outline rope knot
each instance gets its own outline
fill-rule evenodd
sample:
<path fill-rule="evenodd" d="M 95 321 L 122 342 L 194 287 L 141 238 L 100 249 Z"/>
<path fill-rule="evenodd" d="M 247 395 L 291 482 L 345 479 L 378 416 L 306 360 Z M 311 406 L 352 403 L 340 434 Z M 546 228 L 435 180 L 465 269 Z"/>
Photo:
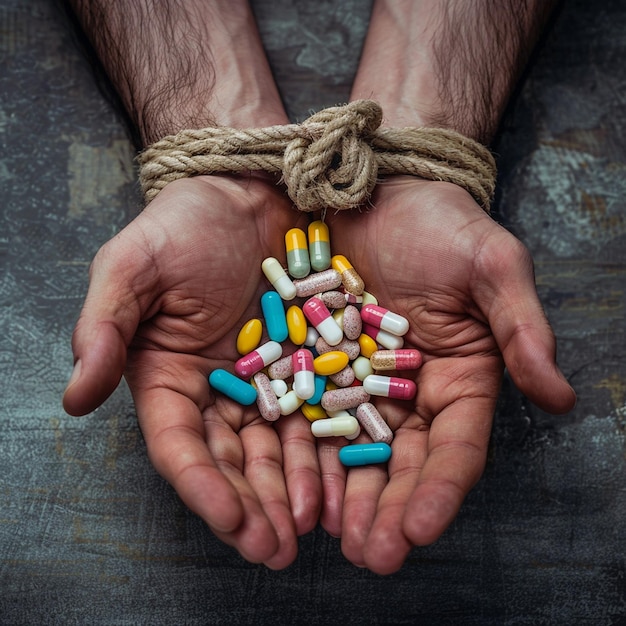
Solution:
<path fill-rule="evenodd" d="M 382 109 L 376 102 L 361 100 L 339 107 L 331 107 L 318 112 L 301 125 L 307 132 L 289 142 L 285 147 L 283 167 L 283 177 L 289 196 L 302 211 L 314 211 L 329 207 L 341 210 L 357 207 L 367 201 L 377 181 L 378 166 L 371 144 L 371 138 L 382 122 Z"/>
<path fill-rule="evenodd" d="M 380 128 L 382 113 L 380 105 L 373 101 L 359 100 L 343 106 L 327 108 L 313 115 L 303 123 L 244 129 L 217 127 L 184 130 L 175 135 L 165 137 L 139 154 L 140 180 L 148 203 L 169 183 L 183 177 L 222 172 L 263 171 L 282 174 L 289 195 L 298 209 L 305 211 L 327 209 L 348 209 L 366 204 L 380 175 L 410 175 L 431 180 L 451 182 L 465 188 L 488 213 L 496 178 L 495 159 L 486 147 L 469 138 L 448 129 L 436 128 Z"/>

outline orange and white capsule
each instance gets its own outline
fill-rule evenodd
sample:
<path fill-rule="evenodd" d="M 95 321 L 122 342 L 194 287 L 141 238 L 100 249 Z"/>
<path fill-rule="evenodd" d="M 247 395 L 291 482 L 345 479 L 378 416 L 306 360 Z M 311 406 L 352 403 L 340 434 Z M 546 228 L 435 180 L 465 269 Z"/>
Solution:
<path fill-rule="evenodd" d="M 334 269 L 340 273 L 345 291 L 357 296 L 362 294 L 364 290 L 364 282 L 360 276 L 345 256 L 341 255 L 334 255 L 331 260 L 331 264 Z"/>
<path fill-rule="evenodd" d="M 267 257 L 262 263 L 261 267 L 264 274 L 274 288 L 279 294 L 283 300 L 292 300 L 296 295 L 296 287 L 287 274 L 278 260 L 273 257 Z"/>
<path fill-rule="evenodd" d="M 370 359 L 372 368 L 380 371 L 391 370 L 407 370 L 416 369 L 420 367 L 422 363 L 422 357 L 420 352 L 415 349 L 401 349 L 397 350 L 378 350 L 371 355 Z"/>
<path fill-rule="evenodd" d="M 306 400 L 312 398 L 315 393 L 315 381 L 314 362 L 312 353 L 307 349 L 300 349 L 292 354 L 293 373 L 294 377 L 293 388 L 299 398 Z"/>

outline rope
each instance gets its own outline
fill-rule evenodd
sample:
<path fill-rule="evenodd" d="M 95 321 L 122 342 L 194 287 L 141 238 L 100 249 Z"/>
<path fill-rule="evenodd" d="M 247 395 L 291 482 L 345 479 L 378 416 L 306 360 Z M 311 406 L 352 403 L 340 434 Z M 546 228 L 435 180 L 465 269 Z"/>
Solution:
<path fill-rule="evenodd" d="M 185 130 L 154 143 L 139 155 L 140 180 L 146 201 L 150 202 L 168 183 L 180 178 L 211 173 L 262 170 L 272 173 L 281 173 L 290 198 L 301 211 L 355 208 L 367 202 L 380 176 L 398 174 L 407 174 L 430 180 L 451 182 L 465 188 L 488 213 L 495 186 L 496 172 L 495 159 L 486 147 L 454 131 L 436 128 L 399 128 L 381 129 L 382 111 L 377 103 L 367 100 L 358 100 L 343 106 L 327 108 L 318 112 L 302 123 L 251 129 L 216 127 L 194 130 Z"/>

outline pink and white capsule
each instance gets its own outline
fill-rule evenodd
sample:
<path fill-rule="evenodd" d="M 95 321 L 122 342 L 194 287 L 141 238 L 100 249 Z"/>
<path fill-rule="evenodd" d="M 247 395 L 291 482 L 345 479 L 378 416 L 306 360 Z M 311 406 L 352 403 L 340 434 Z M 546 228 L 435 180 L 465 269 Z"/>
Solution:
<path fill-rule="evenodd" d="M 335 346 L 341 342 L 343 338 L 343 332 L 324 303 L 318 297 L 310 297 L 304 304 L 302 308 L 304 315 L 315 328 L 323 339 L 331 346 Z"/>
<path fill-rule="evenodd" d="M 300 349 L 292 354 L 292 360 L 294 376 L 293 389 L 301 400 L 307 400 L 313 397 L 315 393 L 315 379 L 313 359 L 312 353 L 307 349 Z"/>
<path fill-rule="evenodd" d="M 368 393 L 375 396 L 379 396 L 402 400 L 408 400 L 414 397 L 416 393 L 416 384 L 412 381 L 404 378 L 383 376 L 374 374 L 366 377 L 363 381 L 363 389 Z"/>
<path fill-rule="evenodd" d="M 244 379 L 248 379 L 268 365 L 279 359 L 282 355 L 282 347 L 279 342 L 269 341 L 260 346 L 255 350 L 240 358 L 235 364 L 235 371 L 238 376 Z"/>
<path fill-rule="evenodd" d="M 404 338 L 380 329 L 368 324 L 364 323 L 362 327 L 362 333 L 370 337 L 375 340 L 375 342 L 388 349 L 393 350 L 397 350 L 403 348 L 404 344 Z"/>
<path fill-rule="evenodd" d="M 368 324 L 397 336 L 403 336 L 409 331 L 409 323 L 407 319 L 378 305 L 368 304 L 361 307 L 361 317 L 364 323 Z"/>

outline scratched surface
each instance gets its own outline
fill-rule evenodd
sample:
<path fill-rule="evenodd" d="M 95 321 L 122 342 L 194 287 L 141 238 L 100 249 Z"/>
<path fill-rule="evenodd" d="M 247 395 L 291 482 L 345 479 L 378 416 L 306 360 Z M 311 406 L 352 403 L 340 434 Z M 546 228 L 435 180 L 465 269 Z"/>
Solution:
<path fill-rule="evenodd" d="M 419 624 L 618 624 L 626 621 L 626 478 L 625 455 L 626 407 L 625 289 L 626 283 L 626 63 L 626 4 L 620 0 L 569 0 L 555 20 L 504 122 L 496 148 L 500 163 L 499 218 L 529 246 L 535 257 L 539 293 L 558 337 L 560 363 L 579 393 L 579 404 L 569 415 L 556 418 L 539 411 L 504 381 L 486 472 L 448 532 L 435 545 L 414 551 L 403 570 L 385 579 L 353 567 L 341 556 L 339 543 L 318 529 L 301 539 L 299 559 L 283 573 L 246 563 L 218 541 L 181 503 L 148 463 L 128 391 L 122 386 L 104 406 L 85 418 L 70 418 L 61 411 L 60 396 L 71 369 L 70 334 L 85 292 L 88 263 L 99 246 L 131 219 L 139 204 L 131 147 L 122 122 L 97 85 L 68 20 L 52 0 L 0 0 L 0 402 L 0 624 Z M 302 120 L 313 110 L 347 100 L 369 14 L 369 1 L 258 0 L 253 5 L 291 118 Z"/>

